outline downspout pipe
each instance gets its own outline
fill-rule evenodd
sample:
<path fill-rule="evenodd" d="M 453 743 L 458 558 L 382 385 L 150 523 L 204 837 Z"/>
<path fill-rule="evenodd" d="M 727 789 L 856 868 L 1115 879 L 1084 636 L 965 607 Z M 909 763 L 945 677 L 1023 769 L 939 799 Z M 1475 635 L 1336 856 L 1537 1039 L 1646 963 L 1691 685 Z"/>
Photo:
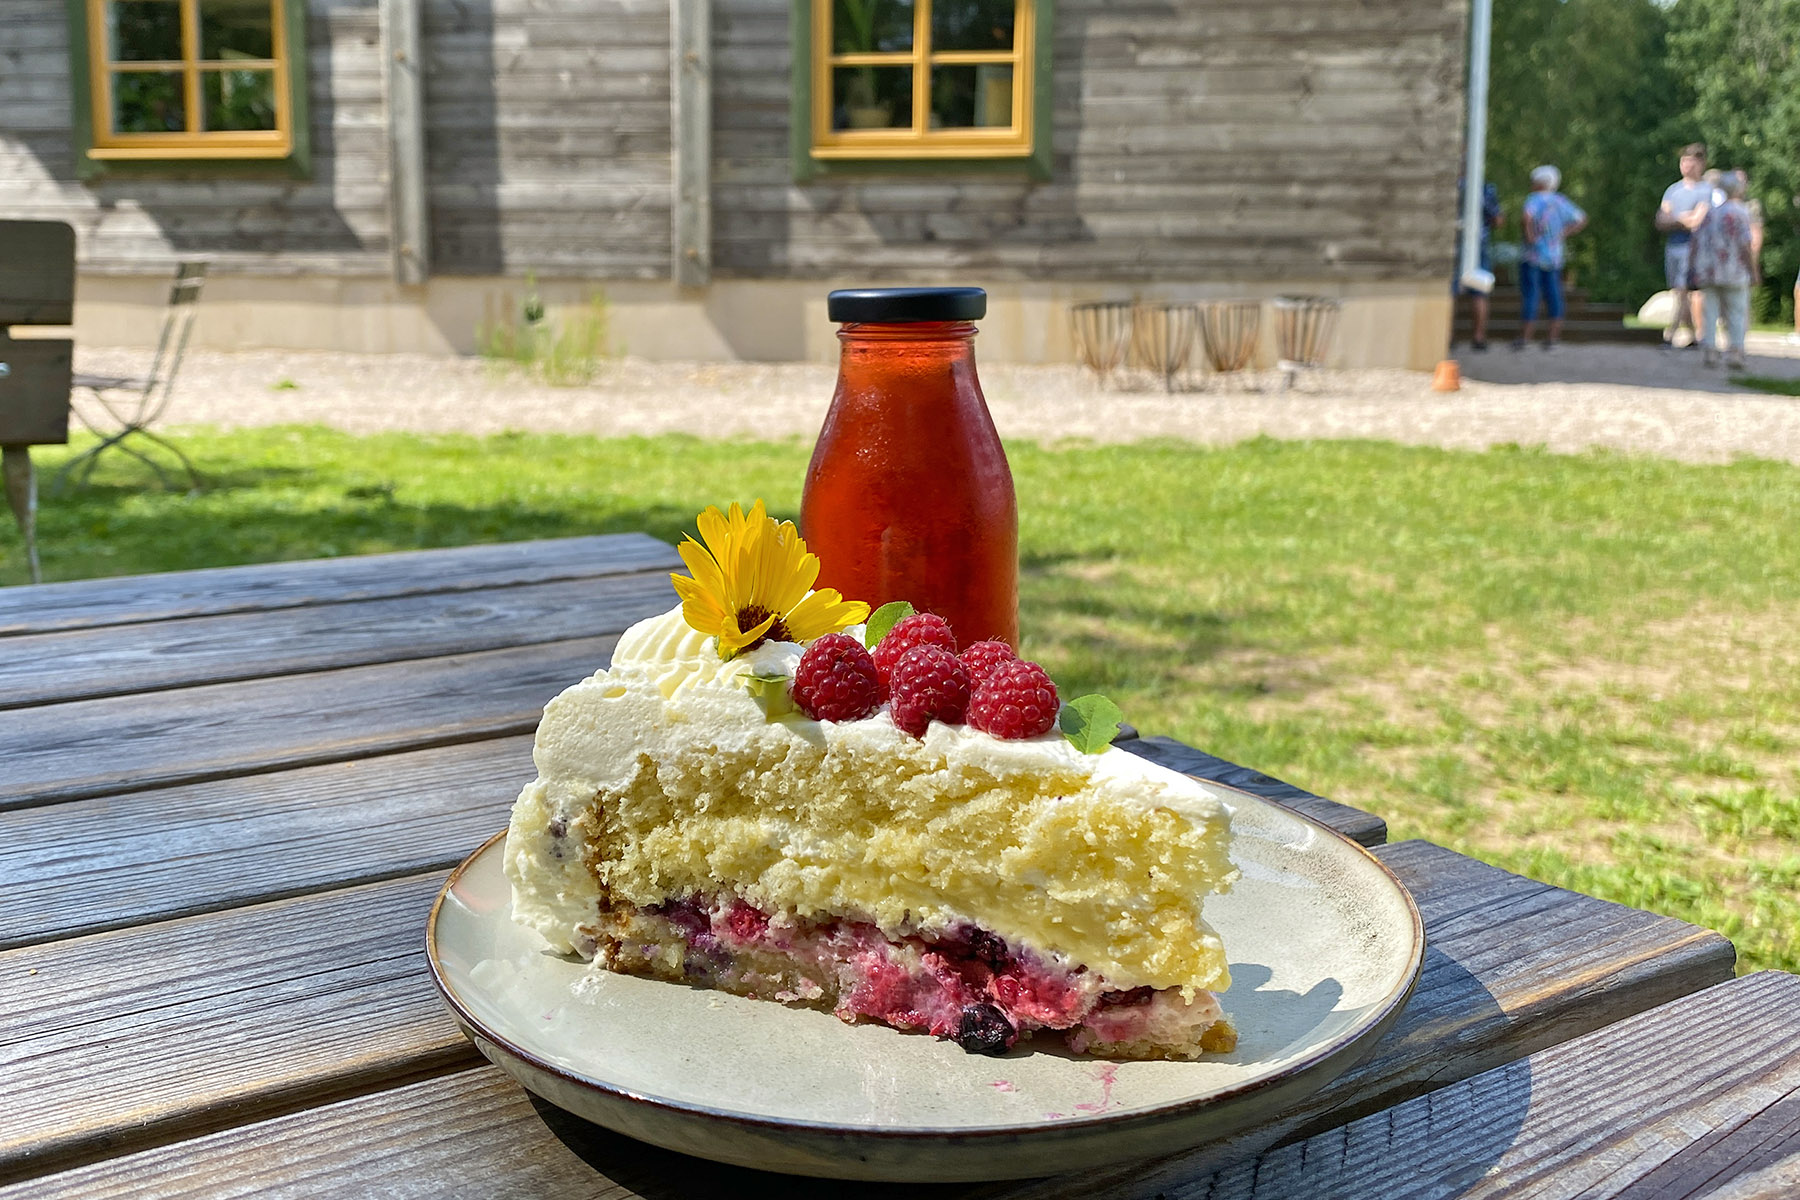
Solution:
<path fill-rule="evenodd" d="M 1468 74 L 1466 158 L 1463 176 L 1464 180 L 1460 262 L 1463 266 L 1460 282 L 1468 289 L 1485 293 L 1492 291 L 1494 281 L 1492 274 L 1481 269 L 1479 252 L 1482 233 L 1482 220 L 1492 18 L 1492 0 L 1472 0 Z"/>

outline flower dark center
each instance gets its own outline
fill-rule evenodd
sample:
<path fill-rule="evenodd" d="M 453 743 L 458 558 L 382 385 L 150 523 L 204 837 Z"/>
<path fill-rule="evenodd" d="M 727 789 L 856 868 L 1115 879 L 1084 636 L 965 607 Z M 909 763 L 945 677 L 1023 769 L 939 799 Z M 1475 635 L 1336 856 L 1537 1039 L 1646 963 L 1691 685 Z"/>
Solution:
<path fill-rule="evenodd" d="M 767 609 L 752 605 L 739 610 L 736 618 L 739 631 L 743 632 L 755 628 L 772 615 Z M 784 641 L 791 641 L 792 637 L 783 621 L 778 616 L 773 624 L 757 639 L 743 648 L 740 652 L 750 650 L 762 644 L 765 640 Z"/>

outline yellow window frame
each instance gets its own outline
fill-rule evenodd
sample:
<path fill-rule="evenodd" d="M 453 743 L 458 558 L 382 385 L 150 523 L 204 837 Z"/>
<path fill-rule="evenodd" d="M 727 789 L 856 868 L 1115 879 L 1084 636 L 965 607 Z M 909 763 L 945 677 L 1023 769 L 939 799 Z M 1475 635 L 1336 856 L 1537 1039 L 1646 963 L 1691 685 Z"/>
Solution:
<path fill-rule="evenodd" d="M 832 0 L 811 0 L 812 109 L 811 154 L 819 159 L 886 159 L 1027 157 L 1033 154 L 1035 0 L 1015 0 L 1013 44 L 1009 51 L 931 51 L 932 0 L 915 0 L 912 49 L 899 52 L 832 53 Z M 930 70 L 932 65 L 1007 64 L 1012 67 L 1011 126 L 949 129 L 930 129 Z M 831 126 L 833 68 L 851 66 L 911 66 L 913 125 L 909 128 L 835 130 Z"/>
<path fill-rule="evenodd" d="M 175 0 L 180 10 L 182 59 L 164 61 L 114 61 L 109 58 L 105 7 L 109 0 L 86 0 L 90 99 L 93 118 L 93 140 L 88 156 L 97 159 L 237 159 L 282 158 L 293 152 L 293 112 L 285 0 L 268 0 L 271 12 L 271 59 L 204 60 L 200 58 L 199 0 Z M 206 73 L 248 69 L 271 70 L 276 110 L 275 130 L 208 131 L 203 129 L 201 76 Z M 113 130 L 112 81 L 116 75 L 139 72 L 182 73 L 187 130 L 156 133 L 121 133 Z M 120 3 L 146 2 L 142 0 L 115 0 Z"/>

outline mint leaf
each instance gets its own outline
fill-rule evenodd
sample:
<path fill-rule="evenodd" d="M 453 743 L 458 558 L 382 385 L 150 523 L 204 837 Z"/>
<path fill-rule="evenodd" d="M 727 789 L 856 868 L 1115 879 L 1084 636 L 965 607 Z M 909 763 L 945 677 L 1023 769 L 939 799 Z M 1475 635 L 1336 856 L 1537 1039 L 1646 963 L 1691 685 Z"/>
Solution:
<path fill-rule="evenodd" d="M 865 647 L 871 650 L 890 632 L 893 626 L 906 617 L 914 614 L 914 607 L 907 601 L 894 601 L 883 605 L 872 614 L 866 623 L 864 639 Z"/>
<path fill-rule="evenodd" d="M 786 674 L 764 674 L 745 672 L 738 677 L 769 719 L 775 719 L 797 710 L 789 688 L 790 679 Z"/>
<path fill-rule="evenodd" d="M 1092 754 L 1103 752 L 1117 735 L 1123 718 L 1122 710 L 1111 700 L 1099 694 L 1090 694 L 1075 699 L 1064 705 L 1059 714 L 1059 726 L 1066 739 L 1083 753 Z"/>

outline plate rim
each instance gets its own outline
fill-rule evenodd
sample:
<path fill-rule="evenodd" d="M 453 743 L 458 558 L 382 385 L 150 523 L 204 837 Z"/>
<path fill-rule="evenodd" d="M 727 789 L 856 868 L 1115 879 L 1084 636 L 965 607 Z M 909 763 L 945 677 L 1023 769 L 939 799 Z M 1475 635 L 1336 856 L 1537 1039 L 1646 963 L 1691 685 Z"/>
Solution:
<path fill-rule="evenodd" d="M 910 1126 L 903 1128 L 853 1125 L 800 1118 L 767 1117 L 638 1092 L 553 1064 L 487 1025 L 458 999 L 440 961 L 437 933 L 441 907 L 468 868 L 508 835 L 508 828 L 491 835 L 450 872 L 430 908 L 426 923 L 426 954 L 433 984 L 462 1029 L 478 1044 L 484 1040 L 533 1068 L 569 1084 L 651 1111 L 723 1121 L 735 1126 L 764 1132 L 803 1131 L 831 1136 L 886 1141 L 1016 1139 L 1046 1133 L 1071 1134 L 1175 1120 L 1245 1095 L 1278 1087 L 1320 1069 L 1337 1057 L 1363 1048 L 1386 1033 L 1411 997 L 1422 974 L 1426 945 L 1423 919 L 1414 897 L 1396 873 L 1361 843 L 1286 805 L 1209 779 L 1204 781 L 1273 808 L 1350 847 L 1386 878 L 1404 902 L 1411 924 L 1411 945 L 1401 984 L 1388 993 L 1350 1037 L 1335 1040 L 1271 1074 L 1209 1093 L 1135 1111 L 997 1126 Z"/>

